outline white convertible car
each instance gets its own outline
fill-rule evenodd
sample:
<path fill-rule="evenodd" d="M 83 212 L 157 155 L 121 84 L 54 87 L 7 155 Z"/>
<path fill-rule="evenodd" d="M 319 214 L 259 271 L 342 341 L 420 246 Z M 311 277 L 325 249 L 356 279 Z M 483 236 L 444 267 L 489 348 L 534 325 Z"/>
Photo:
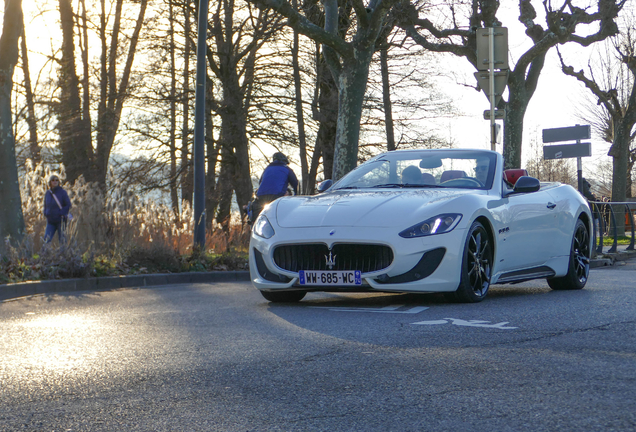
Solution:
<path fill-rule="evenodd" d="M 253 283 L 266 299 L 273 302 L 298 302 L 310 291 L 442 292 L 457 301 L 476 302 L 484 299 L 491 284 L 515 283 L 544 277 L 552 289 L 582 289 L 587 282 L 591 248 L 591 214 L 587 203 L 573 187 L 557 183 L 543 183 L 525 174 L 525 170 L 503 170 L 503 158 L 499 153 L 482 150 L 447 149 L 392 151 L 372 158 L 335 183 L 323 182 L 325 191 L 315 196 L 284 197 L 273 202 L 260 214 L 253 227 L 250 245 L 250 272 Z"/>

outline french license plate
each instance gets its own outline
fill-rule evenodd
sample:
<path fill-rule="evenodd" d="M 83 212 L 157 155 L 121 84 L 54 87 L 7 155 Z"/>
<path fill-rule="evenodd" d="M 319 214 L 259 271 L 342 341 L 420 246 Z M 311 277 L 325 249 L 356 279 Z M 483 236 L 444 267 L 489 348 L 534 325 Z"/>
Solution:
<path fill-rule="evenodd" d="M 301 270 L 299 273 L 299 285 L 322 285 L 343 286 L 360 285 L 362 284 L 361 271 L 305 271 Z"/>

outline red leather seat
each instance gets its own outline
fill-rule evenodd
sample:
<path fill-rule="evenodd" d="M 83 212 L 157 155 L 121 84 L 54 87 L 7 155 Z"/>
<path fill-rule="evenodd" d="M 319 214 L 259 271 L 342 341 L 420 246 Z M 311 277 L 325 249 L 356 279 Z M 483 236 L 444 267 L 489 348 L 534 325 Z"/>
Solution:
<path fill-rule="evenodd" d="M 448 170 L 443 172 L 440 179 L 440 183 L 442 183 L 446 181 L 458 178 L 468 177 L 464 171 L 460 170 Z"/>
<path fill-rule="evenodd" d="M 528 174 L 527 170 L 523 169 L 509 169 L 504 171 L 504 180 L 513 187 L 520 176 L 528 176 Z"/>

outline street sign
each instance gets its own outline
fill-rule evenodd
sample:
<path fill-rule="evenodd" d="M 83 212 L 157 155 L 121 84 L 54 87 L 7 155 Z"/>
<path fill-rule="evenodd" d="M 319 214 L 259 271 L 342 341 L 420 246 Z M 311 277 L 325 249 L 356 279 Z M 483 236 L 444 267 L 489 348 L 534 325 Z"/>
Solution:
<path fill-rule="evenodd" d="M 574 158 L 587 157 L 592 155 L 591 150 L 591 142 L 586 143 L 568 144 L 544 146 L 543 149 L 544 155 L 544 159 L 548 160 L 551 159 L 557 159 Z"/>
<path fill-rule="evenodd" d="M 558 142 L 574 140 L 589 139 L 591 138 L 591 130 L 590 125 L 578 125 L 571 127 L 567 127 L 548 129 L 543 129 L 543 142 L 546 143 Z"/>
<path fill-rule="evenodd" d="M 501 98 L 506 86 L 508 79 L 509 72 L 508 70 L 494 73 L 495 90 L 495 106 L 497 106 Z M 475 72 L 474 75 L 478 82 L 479 87 L 483 90 L 487 98 L 489 98 L 490 90 L 489 74 L 486 70 L 486 72 Z"/>
<path fill-rule="evenodd" d="M 508 29 L 504 27 L 494 27 L 494 69 L 509 69 L 508 56 Z M 489 70 L 489 28 L 478 28 L 476 32 L 477 58 L 477 70 Z"/>
<path fill-rule="evenodd" d="M 495 110 L 494 112 L 496 121 L 497 120 L 501 120 L 505 119 L 505 110 Z M 490 119 L 490 110 L 485 110 L 483 113 L 483 117 L 486 121 Z"/>

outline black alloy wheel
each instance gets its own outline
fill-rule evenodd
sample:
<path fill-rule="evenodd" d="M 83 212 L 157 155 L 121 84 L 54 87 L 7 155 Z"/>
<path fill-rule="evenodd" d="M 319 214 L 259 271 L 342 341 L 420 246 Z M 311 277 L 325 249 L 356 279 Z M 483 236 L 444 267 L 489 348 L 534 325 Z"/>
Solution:
<path fill-rule="evenodd" d="M 571 290 L 582 289 L 586 284 L 589 275 L 590 261 L 590 240 L 588 228 L 583 221 L 579 219 L 576 223 L 571 245 L 568 273 L 562 277 L 548 279 L 547 281 L 550 287 L 555 290 Z"/>
<path fill-rule="evenodd" d="M 461 279 L 458 289 L 448 297 L 461 302 L 472 303 L 481 301 L 486 297 L 489 288 L 492 269 L 493 257 L 493 251 L 492 242 L 485 228 L 481 223 L 476 221 L 471 225 L 464 249 L 462 264 Z"/>

